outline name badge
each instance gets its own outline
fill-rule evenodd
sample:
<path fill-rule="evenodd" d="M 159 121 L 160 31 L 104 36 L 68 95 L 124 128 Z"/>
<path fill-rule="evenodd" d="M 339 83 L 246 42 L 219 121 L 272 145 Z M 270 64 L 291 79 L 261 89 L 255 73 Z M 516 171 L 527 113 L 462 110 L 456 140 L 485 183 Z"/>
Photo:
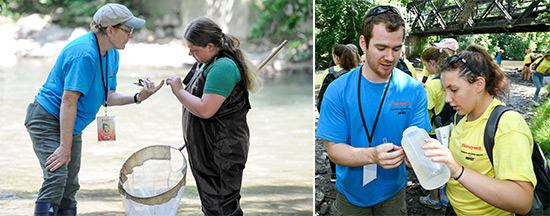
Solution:
<path fill-rule="evenodd" d="M 363 187 L 369 183 L 376 179 L 377 169 L 377 164 L 371 164 L 363 166 Z"/>
<path fill-rule="evenodd" d="M 100 116 L 98 117 L 97 118 L 98 140 L 99 141 L 116 141 L 115 124 L 115 116 Z"/>

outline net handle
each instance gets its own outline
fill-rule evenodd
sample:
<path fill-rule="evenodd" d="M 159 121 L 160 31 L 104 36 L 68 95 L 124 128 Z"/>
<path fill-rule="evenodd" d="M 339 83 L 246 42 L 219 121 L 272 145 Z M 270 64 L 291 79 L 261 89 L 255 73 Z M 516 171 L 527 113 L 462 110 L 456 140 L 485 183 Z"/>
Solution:
<path fill-rule="evenodd" d="M 286 40 L 284 40 L 266 59 L 262 62 L 258 68 L 258 71 L 262 70 L 265 65 L 276 55 L 277 55 L 280 50 L 285 46 L 287 45 L 288 41 Z"/>
<path fill-rule="evenodd" d="M 186 144 L 185 140 L 182 146 L 177 149 L 180 151 L 181 151 L 185 148 Z"/>

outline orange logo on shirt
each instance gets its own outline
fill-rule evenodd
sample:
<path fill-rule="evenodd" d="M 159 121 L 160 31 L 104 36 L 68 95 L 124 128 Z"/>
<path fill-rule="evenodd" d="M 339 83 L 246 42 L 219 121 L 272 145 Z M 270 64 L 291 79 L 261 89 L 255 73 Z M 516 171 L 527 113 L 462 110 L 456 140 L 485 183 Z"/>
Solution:
<path fill-rule="evenodd" d="M 479 145 L 479 147 L 470 146 L 463 143 L 462 146 L 463 147 L 468 149 L 481 151 L 482 149 Z"/>
<path fill-rule="evenodd" d="M 393 102 L 393 105 L 397 106 L 402 105 L 400 106 L 405 105 L 410 105 L 410 102 Z"/>

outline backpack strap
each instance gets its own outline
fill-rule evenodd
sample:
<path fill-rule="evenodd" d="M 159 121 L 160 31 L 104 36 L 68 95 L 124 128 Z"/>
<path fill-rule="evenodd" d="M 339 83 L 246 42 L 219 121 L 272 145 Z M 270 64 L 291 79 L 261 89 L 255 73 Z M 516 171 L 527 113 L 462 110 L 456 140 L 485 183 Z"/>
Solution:
<path fill-rule="evenodd" d="M 334 66 L 332 68 L 331 66 L 328 70 L 330 71 L 327 73 L 331 74 L 334 74 L 335 73 Z"/>
<path fill-rule="evenodd" d="M 404 57 L 400 56 L 398 60 L 396 65 L 394 66 L 406 74 L 412 77 L 412 73 L 408 68 L 406 65 L 405 60 L 404 62 Z"/>
<path fill-rule="evenodd" d="M 343 69 L 335 73 L 335 77 L 338 78 L 344 74 L 350 71 L 346 69 Z"/>
<path fill-rule="evenodd" d="M 325 91 L 326 91 L 330 83 L 339 77 L 336 76 L 338 72 L 337 73 L 334 69 L 334 67 L 330 67 L 327 74 L 322 81 L 319 92 L 317 97 L 316 106 L 319 113 L 320 113 L 320 110 L 321 106 Z"/>
<path fill-rule="evenodd" d="M 549 207 L 550 200 L 548 195 L 550 190 L 550 176 L 547 163 L 543 153 L 539 145 L 533 140 L 533 150 L 531 158 L 533 165 L 533 170 L 537 180 L 537 184 L 533 192 L 534 198 L 533 196 L 532 210 L 526 215 L 539 215 L 542 211 L 547 212 Z M 493 164 L 492 152 L 494 145 L 494 140 L 499 120 L 503 113 L 513 109 L 510 107 L 498 105 L 491 114 L 488 120 L 484 134 L 484 143 L 488 157 Z"/>
<path fill-rule="evenodd" d="M 329 74 L 332 74 L 334 77 L 334 79 L 338 78 L 342 75 L 350 71 L 346 69 L 343 69 L 339 71 L 335 71 L 334 68 L 335 67 L 330 67 L 329 70 Z"/>
<path fill-rule="evenodd" d="M 513 108 L 506 106 L 499 105 L 495 107 L 495 108 L 491 113 L 486 125 L 484 133 L 484 144 L 486 151 L 491 163 L 493 163 L 493 150 L 496 132 L 498 127 L 498 125 L 500 118 L 504 112 L 511 110 L 513 110 Z"/>

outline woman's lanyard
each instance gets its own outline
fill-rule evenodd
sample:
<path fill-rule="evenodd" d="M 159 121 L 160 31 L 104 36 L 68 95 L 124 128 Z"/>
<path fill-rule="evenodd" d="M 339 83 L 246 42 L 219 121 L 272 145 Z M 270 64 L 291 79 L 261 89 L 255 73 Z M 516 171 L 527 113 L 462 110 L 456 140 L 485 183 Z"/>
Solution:
<path fill-rule="evenodd" d="M 105 91 L 105 101 L 103 105 L 104 105 L 105 109 L 105 116 L 107 116 L 107 108 L 108 90 L 108 56 L 107 51 L 105 57 L 106 57 L 105 78 L 103 75 L 103 71 L 102 60 L 100 52 L 99 44 L 97 36 L 96 36 L 94 32 L 94 36 L 96 39 L 96 43 L 98 51 L 98 55 L 99 59 L 101 73 L 102 83 L 104 87 Z"/>
<path fill-rule="evenodd" d="M 393 71 L 390 77 L 389 81 L 388 83 L 383 94 L 382 100 L 381 100 L 378 111 L 376 116 L 371 134 L 369 134 L 368 129 L 366 125 L 362 110 L 360 90 L 361 84 L 362 75 L 361 70 L 362 72 L 362 66 L 359 74 L 358 87 L 358 100 L 360 112 L 361 117 L 364 128 L 365 131 L 369 142 L 369 147 L 372 147 L 372 142 L 374 134 L 379 117 L 383 104 L 393 76 Z"/>

